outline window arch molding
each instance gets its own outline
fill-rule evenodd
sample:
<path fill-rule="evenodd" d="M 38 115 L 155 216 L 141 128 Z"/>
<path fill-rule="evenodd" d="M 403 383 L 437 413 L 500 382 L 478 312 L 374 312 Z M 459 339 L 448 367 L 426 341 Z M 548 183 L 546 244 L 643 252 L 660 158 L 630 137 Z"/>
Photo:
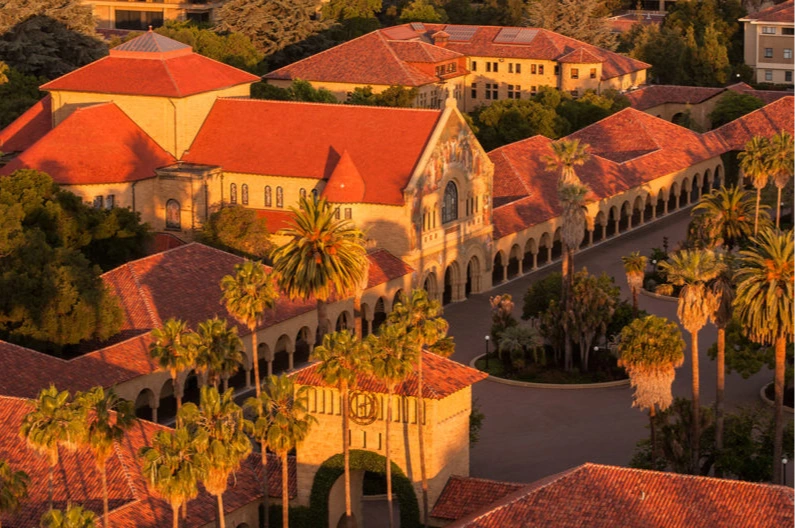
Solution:
<path fill-rule="evenodd" d="M 459 214 L 458 193 L 458 187 L 454 181 L 450 180 L 445 187 L 442 208 L 442 224 L 448 223 L 458 219 Z"/>
<path fill-rule="evenodd" d="M 166 229 L 181 229 L 181 205 L 176 199 L 169 199 L 166 203 Z"/>

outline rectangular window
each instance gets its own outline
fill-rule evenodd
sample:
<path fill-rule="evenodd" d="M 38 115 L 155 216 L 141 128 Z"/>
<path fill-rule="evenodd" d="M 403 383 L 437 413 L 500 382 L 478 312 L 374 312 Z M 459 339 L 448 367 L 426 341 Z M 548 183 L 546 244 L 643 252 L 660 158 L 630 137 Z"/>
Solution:
<path fill-rule="evenodd" d="M 772 58 L 773 56 L 773 48 L 765 48 L 764 51 L 764 57 L 767 58 Z"/>
<path fill-rule="evenodd" d="M 793 57 L 791 48 L 785 48 L 783 54 L 784 59 L 792 59 Z"/>
<path fill-rule="evenodd" d="M 96 209 L 102 209 L 104 206 L 104 200 L 102 195 L 98 195 L 100 196 L 95 196 L 93 200 L 93 207 Z"/>
<path fill-rule="evenodd" d="M 795 35 L 795 28 L 782 28 L 782 35 Z"/>
<path fill-rule="evenodd" d="M 439 77 L 443 76 L 445 72 L 445 67 L 443 66 L 437 66 L 436 69 L 436 75 Z"/>
<path fill-rule="evenodd" d="M 771 70 L 766 70 L 764 76 L 765 74 L 765 81 L 772 82 L 773 80 L 773 71 Z"/>
<path fill-rule="evenodd" d="M 513 63 L 509 63 L 508 66 L 508 71 L 509 73 L 513 73 L 514 69 L 513 71 L 514 66 Z"/>
<path fill-rule="evenodd" d="M 477 83 L 472 83 L 471 86 L 471 98 L 473 99 L 477 99 Z"/>
<path fill-rule="evenodd" d="M 112 209 L 115 205 L 115 196 L 112 194 L 106 196 L 106 208 L 108 209 Z"/>
<path fill-rule="evenodd" d="M 516 63 L 515 66 L 515 73 L 520 74 L 521 72 L 521 65 L 520 63 Z"/>
<path fill-rule="evenodd" d="M 498 84 L 493 82 L 491 91 L 493 100 L 497 100 L 498 98 Z"/>
<path fill-rule="evenodd" d="M 340 208 L 338 206 L 335 211 L 335 219 L 340 220 L 341 216 Z"/>
<path fill-rule="evenodd" d="M 491 72 L 491 62 L 486 62 L 486 70 L 487 72 Z"/>
<path fill-rule="evenodd" d="M 571 78 L 574 79 L 579 79 L 579 69 L 577 68 L 571 68 Z"/>
<path fill-rule="evenodd" d="M 446 67 L 446 72 L 449 73 L 453 73 L 457 71 L 456 63 L 454 62 L 452 63 L 448 63 Z"/>
<path fill-rule="evenodd" d="M 499 70 L 499 66 L 497 62 L 492 62 L 492 68 L 493 72 L 497 73 Z"/>
<path fill-rule="evenodd" d="M 472 61 L 471 64 L 471 71 L 477 71 L 477 61 Z"/>
<path fill-rule="evenodd" d="M 774 27 L 767 26 L 763 26 L 762 31 L 763 34 L 771 35 L 775 35 L 776 33 L 776 28 Z"/>
<path fill-rule="evenodd" d="M 344 213 L 346 221 L 352 219 L 352 208 L 346 208 Z"/>
<path fill-rule="evenodd" d="M 538 66 L 538 74 L 540 75 L 544 75 L 544 66 L 545 65 L 541 64 L 539 65 Z"/>
<path fill-rule="evenodd" d="M 486 83 L 485 86 L 485 98 L 488 100 L 492 99 L 491 98 L 491 83 Z"/>
<path fill-rule="evenodd" d="M 793 82 L 793 72 L 791 71 L 785 71 L 785 82 L 789 82 L 789 83 Z"/>
<path fill-rule="evenodd" d="M 591 79 L 595 79 L 597 75 L 597 68 L 591 68 L 590 71 L 590 77 Z"/>
<path fill-rule="evenodd" d="M 537 72 L 537 66 L 536 64 L 532 64 L 530 73 L 532 74 L 536 74 Z"/>
<path fill-rule="evenodd" d="M 521 89 L 522 88 L 518 85 L 508 85 L 508 98 L 511 99 L 520 99 Z"/>
<path fill-rule="evenodd" d="M 138 30 L 145 30 L 150 26 L 157 28 L 163 25 L 163 11 L 140 11 L 115 9 L 115 29 Z"/>
<path fill-rule="evenodd" d="M 531 94 L 531 95 L 535 95 L 537 92 L 537 86 L 531 86 L 530 90 Z"/>
<path fill-rule="evenodd" d="M 555 65 L 554 68 L 554 75 L 559 75 L 560 73 L 560 67 L 559 65 Z"/>

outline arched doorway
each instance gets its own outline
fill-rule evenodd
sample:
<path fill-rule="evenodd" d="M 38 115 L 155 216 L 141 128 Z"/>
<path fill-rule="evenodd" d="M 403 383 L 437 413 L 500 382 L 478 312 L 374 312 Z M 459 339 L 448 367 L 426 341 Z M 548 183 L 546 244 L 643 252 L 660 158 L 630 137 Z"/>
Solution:
<path fill-rule="evenodd" d="M 194 370 L 192 371 L 185 377 L 183 392 L 183 404 L 187 402 L 199 403 L 200 390 L 199 383 L 199 379 Z"/>
<path fill-rule="evenodd" d="M 683 207 L 689 204 L 690 190 L 690 180 L 687 178 L 685 178 L 682 183 L 681 191 L 680 192 L 679 207 Z"/>
<path fill-rule="evenodd" d="M 723 183 L 722 166 L 718 165 L 720 166 L 716 166 L 715 171 L 715 175 L 713 179 L 712 185 L 713 189 L 718 189 Z"/>
<path fill-rule="evenodd" d="M 520 259 L 522 251 L 519 245 L 514 244 L 511 249 L 509 256 L 507 273 L 507 277 L 509 280 L 514 278 L 520 274 Z"/>
<path fill-rule="evenodd" d="M 290 337 L 283 334 L 278 339 L 274 349 L 273 365 L 272 367 L 273 373 L 278 375 L 280 373 L 288 370 L 290 365 L 289 357 Z"/>
<path fill-rule="evenodd" d="M 437 283 L 436 276 L 434 272 L 430 272 L 426 277 L 423 283 L 423 288 L 426 292 L 429 299 L 437 299 Z"/>
<path fill-rule="evenodd" d="M 258 343 L 258 364 L 259 372 L 262 379 L 267 375 L 272 374 L 272 370 L 269 370 L 269 365 L 270 351 L 269 346 L 265 343 Z"/>
<path fill-rule="evenodd" d="M 693 179 L 691 185 L 688 203 L 694 203 L 698 200 L 699 196 L 700 184 L 700 175 L 696 174 Z"/>
<path fill-rule="evenodd" d="M 465 296 L 469 297 L 471 293 L 478 293 L 481 291 L 480 280 L 480 264 L 477 256 L 473 256 L 470 260 L 467 266 L 467 278 L 465 288 Z"/>
<path fill-rule="evenodd" d="M 656 199 L 655 212 L 656 210 L 656 216 L 659 217 L 663 216 L 665 213 L 665 204 L 664 191 L 662 188 L 658 193 Z"/>
<path fill-rule="evenodd" d="M 160 391 L 160 398 L 158 408 L 158 423 L 163 424 L 168 423 L 176 417 L 176 400 L 174 392 L 174 387 L 171 379 L 169 378 L 164 383 Z"/>
<path fill-rule="evenodd" d="M 562 254 L 562 247 L 561 228 L 559 228 L 555 231 L 552 242 L 551 260 L 556 260 L 560 258 Z"/>
<path fill-rule="evenodd" d="M 309 337 L 311 335 L 311 331 L 309 327 L 303 326 L 296 335 L 295 343 L 294 360 L 294 366 L 303 364 L 309 361 L 310 352 Z"/>
<path fill-rule="evenodd" d="M 631 221 L 632 213 L 632 206 L 629 201 L 625 201 L 621 206 L 619 223 L 618 228 L 618 233 L 625 232 L 629 227 Z"/>
<path fill-rule="evenodd" d="M 536 259 L 537 255 L 537 246 L 536 242 L 534 238 L 529 238 L 525 244 L 522 265 L 523 270 L 525 273 L 531 270 L 533 270 L 537 267 L 537 263 Z"/>
<path fill-rule="evenodd" d="M 616 205 L 610 208 L 608 217 L 607 221 L 606 232 L 606 238 L 613 236 L 618 232 L 619 215 Z"/>
<path fill-rule="evenodd" d="M 402 303 L 403 301 L 402 296 L 403 298 L 403 293 L 402 289 L 398 289 L 393 297 L 391 306 L 391 310 L 393 311 L 398 303 Z"/>
<path fill-rule="evenodd" d="M 671 121 L 673 123 L 683 127 L 687 127 L 688 117 L 685 112 L 681 112 L 674 114 Z"/>
<path fill-rule="evenodd" d="M 336 331 L 352 330 L 352 326 L 350 323 L 347 311 L 341 312 L 336 321 L 335 326 Z"/>
<path fill-rule="evenodd" d="M 455 281 L 456 283 L 455 271 L 452 265 L 447 267 L 444 277 L 444 288 L 442 298 L 442 304 L 444 305 L 448 304 L 453 301 L 454 297 Z"/>
<path fill-rule="evenodd" d="M 602 241 L 606 236 L 607 219 L 604 211 L 600 210 L 597 214 L 594 221 L 594 228 L 593 241 L 598 242 Z"/>
<path fill-rule="evenodd" d="M 492 284 L 495 285 L 503 282 L 505 278 L 504 273 L 503 255 L 501 251 L 500 251 L 495 254 L 492 273 Z"/>
<path fill-rule="evenodd" d="M 548 232 L 546 232 L 541 236 L 539 246 L 538 257 L 539 265 L 543 265 L 548 264 L 551 260 L 552 241 Z"/>
<path fill-rule="evenodd" d="M 704 174 L 702 181 L 701 190 L 700 192 L 701 196 L 709 193 L 711 189 L 712 185 L 712 175 L 711 170 L 707 169 Z"/>
<path fill-rule="evenodd" d="M 678 209 L 678 199 L 679 187 L 677 183 L 678 182 L 674 182 L 671 187 L 669 191 L 668 198 L 668 213 L 672 212 Z"/>
<path fill-rule="evenodd" d="M 155 396 L 152 390 L 147 388 L 141 391 L 136 398 L 134 405 L 136 418 L 137 417 L 144 420 L 152 421 L 155 416 Z"/>
<path fill-rule="evenodd" d="M 376 303 L 373 311 L 372 328 L 372 332 L 376 333 L 380 327 L 386 320 L 387 316 L 385 308 L 385 304 L 383 298 L 379 297 Z"/>

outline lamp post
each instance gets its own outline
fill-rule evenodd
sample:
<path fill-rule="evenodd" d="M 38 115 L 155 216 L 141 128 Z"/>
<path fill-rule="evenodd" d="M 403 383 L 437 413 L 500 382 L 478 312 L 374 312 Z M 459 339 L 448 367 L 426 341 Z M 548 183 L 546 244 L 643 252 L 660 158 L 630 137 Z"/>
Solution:
<path fill-rule="evenodd" d="M 787 475 L 786 468 L 788 463 L 788 459 L 786 454 L 784 454 L 781 459 L 782 465 L 782 474 L 783 472 L 782 479 L 783 485 L 785 485 L 786 487 L 787 479 Z"/>
<path fill-rule="evenodd" d="M 486 334 L 485 339 L 486 350 L 485 359 L 485 369 L 488 370 L 489 360 L 489 348 L 490 336 Z"/>

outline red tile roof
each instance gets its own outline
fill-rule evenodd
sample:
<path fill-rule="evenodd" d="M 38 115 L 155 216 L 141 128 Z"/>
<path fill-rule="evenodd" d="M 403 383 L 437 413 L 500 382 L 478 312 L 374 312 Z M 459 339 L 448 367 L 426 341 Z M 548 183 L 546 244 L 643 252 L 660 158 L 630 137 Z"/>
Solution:
<path fill-rule="evenodd" d="M 775 22 L 793 24 L 793 18 L 795 11 L 793 7 L 794 3 L 793 0 L 787 0 L 785 2 L 769 7 L 751 15 L 745 17 L 740 21 Z"/>
<path fill-rule="evenodd" d="M 175 158 L 164 150 L 113 103 L 103 103 L 77 109 L 57 126 L 46 134 L 0 170 L 0 175 L 27 168 L 40 170 L 49 174 L 56 183 L 68 185 L 127 182 L 155 177 L 154 170 L 174 162 Z"/>
<path fill-rule="evenodd" d="M 461 54 L 423 41 L 394 41 L 389 43 L 391 47 L 399 59 L 411 63 L 435 63 L 456 60 L 463 57 Z M 445 33 L 443 32 L 438 32 L 436 37 Z"/>
<path fill-rule="evenodd" d="M 563 63 L 585 64 L 600 63 L 603 61 L 602 57 L 596 55 L 591 51 L 581 48 L 579 48 L 558 58 L 558 62 Z"/>
<path fill-rule="evenodd" d="M 622 33 L 630 30 L 636 24 L 640 24 L 644 26 L 653 25 L 660 25 L 664 21 L 665 15 L 661 13 L 652 13 L 638 14 L 627 13 L 605 19 L 613 32 Z"/>
<path fill-rule="evenodd" d="M 430 514 L 431 517 L 452 521 L 456 520 L 480 510 L 493 503 L 525 487 L 525 484 L 498 481 L 453 475 L 448 480 Z"/>
<path fill-rule="evenodd" d="M 322 193 L 330 202 L 339 203 L 360 203 L 364 201 L 366 186 L 365 182 L 361 174 L 358 170 L 347 149 L 344 150 L 331 175 Z"/>
<path fill-rule="evenodd" d="M 52 129 L 51 102 L 51 96 L 48 94 L 21 115 L 4 129 L 0 131 L 0 152 L 7 153 L 25 150 L 41 138 Z"/>
<path fill-rule="evenodd" d="M 266 226 L 269 233 L 275 233 L 279 230 L 289 226 L 293 215 L 291 211 L 272 209 L 255 209 L 258 218 L 264 218 L 266 221 Z"/>
<path fill-rule="evenodd" d="M 482 510 L 451 524 L 450 528 L 494 528 L 530 526 L 609 528 L 619 527 L 634 528 L 679 527 L 685 528 L 746 527 L 776 527 L 793 526 L 793 494 L 790 488 L 780 486 L 608 466 L 588 463 L 530 485 Z"/>
<path fill-rule="evenodd" d="M 756 90 L 746 83 L 740 82 L 725 88 L 730 90 L 751 95 L 760 99 L 766 104 L 769 104 L 785 97 L 792 96 L 793 94 L 792 90 L 787 91 L 779 90 Z"/>
<path fill-rule="evenodd" d="M 150 249 L 147 254 L 159 253 L 164 251 L 178 247 L 185 244 L 185 242 L 177 237 L 170 233 L 156 233 Z"/>
<path fill-rule="evenodd" d="M 770 137 L 782 130 L 793 133 L 793 102 L 795 98 L 791 95 L 782 98 L 757 110 L 735 120 L 706 134 L 708 136 L 717 138 L 723 142 L 725 151 L 736 150 L 743 150 L 746 143 L 755 136 L 761 136 Z"/>
<path fill-rule="evenodd" d="M 367 289 L 372 288 L 378 285 L 386 283 L 391 280 L 413 273 L 415 270 L 403 261 L 386 250 L 382 249 L 376 249 L 368 253 L 369 265 Z"/>
<path fill-rule="evenodd" d="M 182 97 L 258 81 L 259 77 L 192 52 L 185 45 L 154 33 L 147 33 L 109 51 L 110 55 L 43 85 L 40 89 L 116 94 L 127 94 L 169 97 Z"/>
<path fill-rule="evenodd" d="M 149 445 L 155 433 L 167 428 L 139 420 L 116 446 L 115 452 L 107 462 L 107 481 L 109 497 L 110 524 L 116 528 L 160 528 L 171 524 L 171 510 L 168 504 L 150 494 L 140 469 L 139 448 Z M 13 516 L 3 515 L 3 525 L 12 528 L 28 528 L 38 525 L 40 517 L 48 510 L 48 482 L 49 468 L 43 456 L 33 452 L 17 434 L 23 418 L 32 408 L 29 400 L 0 396 L 0 459 L 6 460 L 15 470 L 24 470 L 30 478 L 29 496 Z M 53 486 L 55 508 L 64 509 L 68 503 L 79 504 L 101 515 L 103 498 L 100 475 L 96 468 L 93 457 L 87 447 L 73 451 L 61 449 L 59 463 L 54 473 Z M 230 480 L 228 491 L 224 494 L 225 512 L 231 512 L 261 498 L 261 486 L 258 474 L 262 469 L 257 456 L 252 455 Z M 189 503 L 187 527 L 199 527 L 213 521 L 217 515 L 216 499 L 205 492 Z M 269 462 L 270 490 L 280 489 L 280 477 Z"/>
<path fill-rule="evenodd" d="M 670 85 L 650 85 L 630 92 L 625 94 L 629 100 L 632 107 L 638 110 L 646 110 L 666 103 L 685 104 L 698 104 L 719 94 L 724 92 L 726 88 L 701 87 Z"/>
<path fill-rule="evenodd" d="M 423 352 L 423 397 L 432 399 L 440 400 L 476 383 L 486 378 L 487 374 L 464 365 L 452 360 L 441 357 L 429 352 Z M 309 386 L 324 387 L 328 386 L 322 379 L 318 373 L 319 363 L 314 363 L 291 374 L 297 384 Z M 357 378 L 357 385 L 359 389 L 369 392 L 387 394 L 387 388 L 382 382 L 373 377 L 359 374 Z M 396 387 L 394 393 L 398 395 L 417 397 L 417 378 L 416 373 L 412 373 L 405 381 Z"/>
<path fill-rule="evenodd" d="M 342 154 L 346 150 L 365 182 L 364 203 L 404 205 L 403 192 L 437 124 L 442 111 L 434 110 L 382 108 L 377 107 L 233 99 L 218 99 L 214 105 L 203 126 L 189 150 L 183 157 L 184 161 L 222 166 L 226 172 L 309 178 L 319 180 L 330 177 Z M 301 155 L 274 155 L 274 153 L 292 153 Z"/>

